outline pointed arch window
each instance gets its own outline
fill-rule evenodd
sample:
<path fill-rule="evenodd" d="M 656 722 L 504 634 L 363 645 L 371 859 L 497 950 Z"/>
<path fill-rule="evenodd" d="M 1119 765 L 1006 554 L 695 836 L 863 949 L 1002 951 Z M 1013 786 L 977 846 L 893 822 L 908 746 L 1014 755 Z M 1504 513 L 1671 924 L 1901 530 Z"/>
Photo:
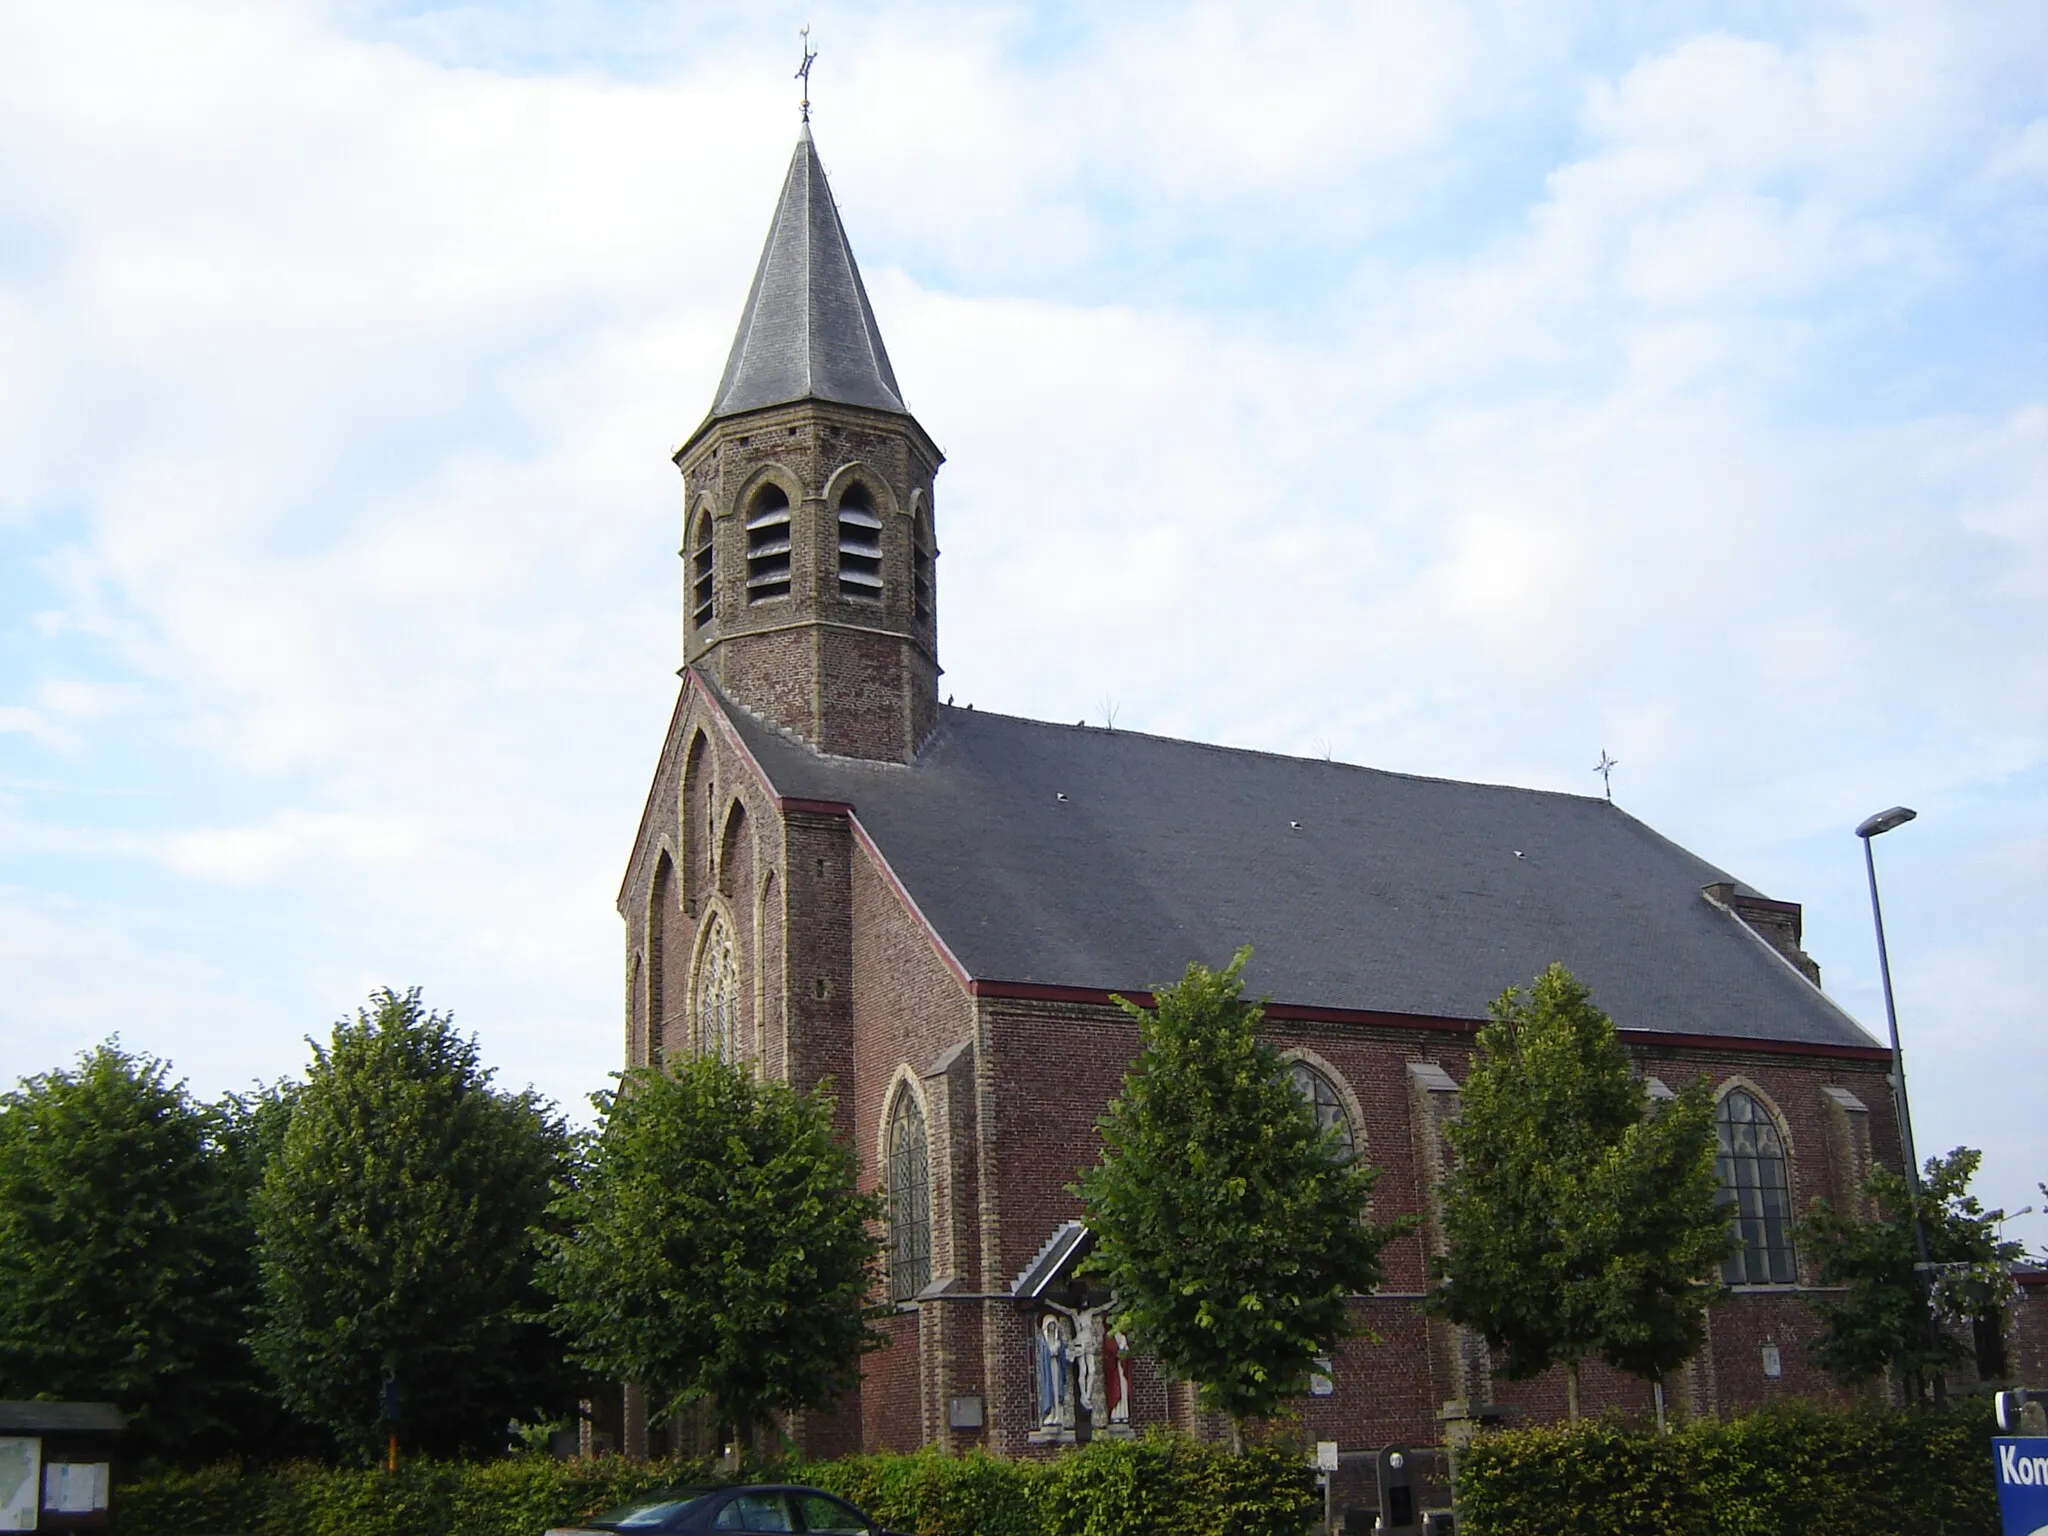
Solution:
<path fill-rule="evenodd" d="M 753 502 L 746 521 L 747 549 L 746 599 L 750 604 L 787 596 L 791 589 L 791 510 L 788 495 L 775 485 L 763 487 Z"/>
<path fill-rule="evenodd" d="M 713 520 L 708 512 L 700 515 L 692 541 L 691 562 L 691 609 L 693 626 L 700 629 L 711 623 L 715 610 L 715 581 Z"/>
<path fill-rule="evenodd" d="M 1319 1127 L 1334 1131 L 1345 1152 L 1356 1153 L 1356 1134 L 1341 1094 L 1329 1077 L 1307 1061 L 1297 1060 L 1289 1065 L 1289 1081 L 1295 1092 L 1313 1110 Z"/>
<path fill-rule="evenodd" d="M 914 1299 L 930 1282 L 930 1183 L 927 1130 L 921 1107 L 908 1084 L 899 1086 L 889 1113 L 885 1143 L 888 1234 L 889 1299 L 900 1302 Z"/>
<path fill-rule="evenodd" d="M 915 520 L 913 539 L 913 603 L 915 620 L 920 623 L 930 622 L 933 611 L 934 568 L 935 557 L 929 519 L 921 508 Z"/>
<path fill-rule="evenodd" d="M 693 1009 L 697 1050 L 735 1063 L 743 1057 L 739 1004 L 739 971 L 731 932 L 723 916 L 714 913 L 699 956 Z"/>
<path fill-rule="evenodd" d="M 840 596 L 862 601 L 879 601 L 883 594 L 881 533 L 883 525 L 867 489 L 857 482 L 848 487 L 841 499 L 838 514 L 838 563 Z"/>
<path fill-rule="evenodd" d="M 1771 1114 L 1755 1095 L 1738 1088 L 1726 1093 L 1716 1110 L 1717 1164 L 1723 1202 L 1731 1208 L 1731 1220 L 1742 1249 L 1724 1261 L 1723 1278 L 1727 1284 L 1792 1284 L 1797 1278 L 1791 1231 L 1792 1221 L 1788 1169 L 1783 1138 Z"/>

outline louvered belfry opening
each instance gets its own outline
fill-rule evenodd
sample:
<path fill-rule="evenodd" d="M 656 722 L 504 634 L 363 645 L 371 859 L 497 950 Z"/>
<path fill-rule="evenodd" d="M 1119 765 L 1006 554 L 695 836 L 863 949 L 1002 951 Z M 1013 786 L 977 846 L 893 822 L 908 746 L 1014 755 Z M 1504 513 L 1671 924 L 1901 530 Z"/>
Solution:
<path fill-rule="evenodd" d="M 915 620 L 921 624 L 929 622 L 933 611 L 933 574 L 934 558 L 929 523 L 921 511 L 917 517 L 914 531 L 913 572 L 913 603 Z"/>
<path fill-rule="evenodd" d="M 715 582 L 713 522 L 706 513 L 698 518 L 691 556 L 691 573 L 692 577 L 691 610 L 693 627 L 702 628 L 711 622 L 715 611 Z"/>
<path fill-rule="evenodd" d="M 854 600 L 878 602 L 883 594 L 881 533 L 883 525 L 875 510 L 872 498 L 864 486 L 854 483 L 842 495 L 838 515 L 838 563 L 840 596 Z"/>
<path fill-rule="evenodd" d="M 756 496 L 746 520 L 747 550 L 746 596 L 749 604 L 788 596 L 791 589 L 791 511 L 788 497 L 778 486 L 767 486 Z"/>

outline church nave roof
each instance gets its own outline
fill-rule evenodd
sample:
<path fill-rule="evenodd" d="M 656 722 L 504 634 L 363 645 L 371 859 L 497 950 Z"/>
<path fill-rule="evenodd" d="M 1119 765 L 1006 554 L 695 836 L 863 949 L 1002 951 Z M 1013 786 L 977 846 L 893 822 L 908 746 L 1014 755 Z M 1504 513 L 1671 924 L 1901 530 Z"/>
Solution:
<path fill-rule="evenodd" d="M 1103 990 L 1147 990 L 1177 978 L 1191 959 L 1219 967 L 1245 942 L 1254 946 L 1247 984 L 1279 1005 L 1475 1021 L 1504 987 L 1525 985 L 1554 960 L 1568 965 L 1622 1029 L 1871 1049 L 1873 1038 L 1744 923 L 1702 893 L 1732 878 L 1600 798 L 1421 777 L 1099 728 L 1058 725 L 950 707 L 914 767 L 823 757 L 745 710 L 722 707 L 780 797 L 848 803 L 918 908 L 972 980 Z"/>

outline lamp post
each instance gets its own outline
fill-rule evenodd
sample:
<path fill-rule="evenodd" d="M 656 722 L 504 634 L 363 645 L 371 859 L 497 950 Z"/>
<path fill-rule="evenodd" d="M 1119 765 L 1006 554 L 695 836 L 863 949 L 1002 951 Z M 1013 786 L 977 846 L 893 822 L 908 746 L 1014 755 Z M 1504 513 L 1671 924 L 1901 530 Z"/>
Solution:
<path fill-rule="evenodd" d="M 1940 1356 L 1939 1332 L 1932 1303 L 1933 1276 L 1921 1208 L 1921 1184 L 1912 1131 L 1909 1102 L 1872 847 L 1873 839 L 1916 818 L 1917 813 L 1908 807 L 1896 806 L 1867 817 L 1855 829 L 1864 849 L 1890 1040 L 1891 1084 L 1909 1195 L 1913 1206 L 1913 1230 L 1928 1331 L 1934 1401 L 1945 1401 L 1945 1380 L 1938 1363 Z"/>

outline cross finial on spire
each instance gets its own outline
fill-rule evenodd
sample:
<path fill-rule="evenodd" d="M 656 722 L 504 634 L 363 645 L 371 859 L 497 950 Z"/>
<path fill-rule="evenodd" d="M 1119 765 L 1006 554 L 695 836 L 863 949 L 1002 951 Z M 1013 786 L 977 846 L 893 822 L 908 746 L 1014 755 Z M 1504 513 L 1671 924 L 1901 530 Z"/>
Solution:
<path fill-rule="evenodd" d="M 801 45 L 803 52 L 801 65 L 794 77 L 803 83 L 803 94 L 801 104 L 802 121 L 807 125 L 810 120 L 810 111 L 811 105 L 808 94 L 808 84 L 810 71 L 817 54 L 808 47 L 809 26 L 807 22 L 800 30 Z"/>
<path fill-rule="evenodd" d="M 1611 771 L 1620 764 L 1617 760 L 1611 758 L 1603 747 L 1599 760 L 1593 771 L 1600 773 L 1606 788 L 1606 799 L 1612 804 Z"/>

